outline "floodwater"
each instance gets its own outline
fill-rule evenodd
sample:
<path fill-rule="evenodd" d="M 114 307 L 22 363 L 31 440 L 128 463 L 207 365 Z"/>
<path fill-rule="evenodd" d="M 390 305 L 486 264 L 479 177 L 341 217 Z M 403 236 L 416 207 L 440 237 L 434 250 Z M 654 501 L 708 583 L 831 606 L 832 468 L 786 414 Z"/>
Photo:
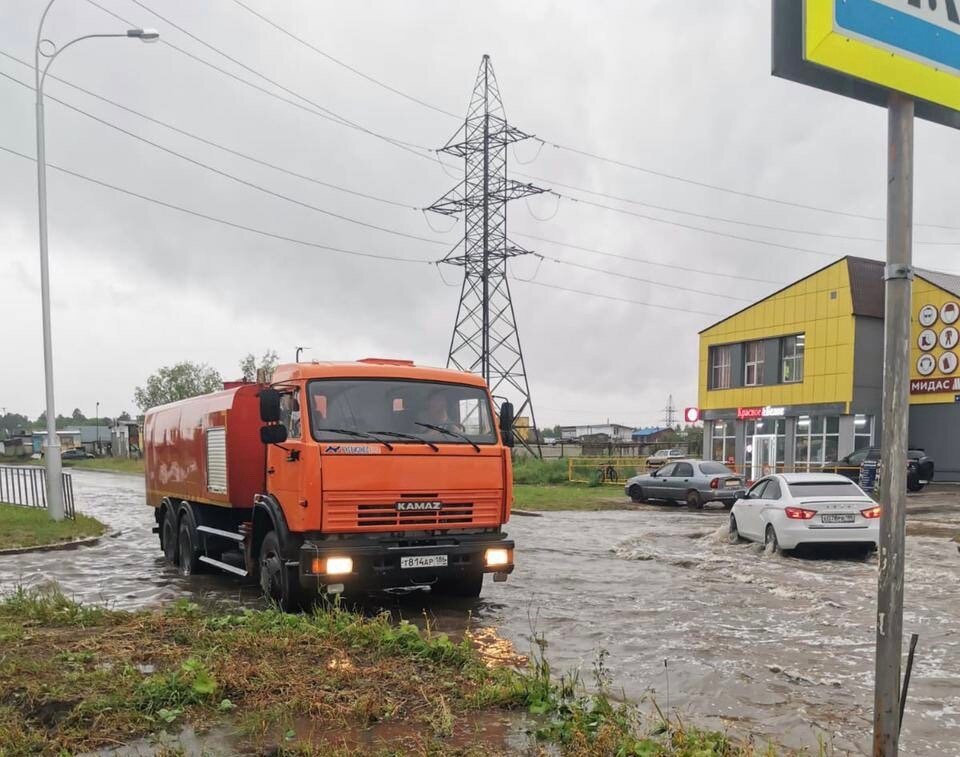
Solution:
<path fill-rule="evenodd" d="M 458 632 L 468 623 L 494 626 L 522 652 L 529 651 L 532 631 L 546 635 L 549 659 L 556 671 L 578 668 L 589 683 L 597 651 L 608 650 L 607 666 L 628 698 L 654 697 L 661 708 L 677 712 L 682 719 L 815 752 L 821 739 L 834 754 L 866 754 L 870 745 L 877 561 L 830 552 L 793 558 L 766 554 L 757 545 L 728 543 L 725 511 L 690 511 L 683 508 L 645 507 L 627 511 L 549 513 L 541 517 L 513 517 L 508 530 L 517 543 L 517 569 L 506 584 L 485 583 L 483 598 L 475 602 L 442 603 L 421 592 L 403 598 L 381 597 L 378 604 L 413 620 L 427 616 L 437 628 Z M 151 511 L 143 504 L 143 483 L 138 477 L 75 471 L 74 482 L 78 510 L 100 518 L 122 533 L 95 546 L 75 550 L 0 557 L 0 590 L 57 580 L 65 592 L 83 601 L 126 607 L 150 606 L 180 598 L 255 606 L 260 603 L 257 590 L 229 576 L 211 575 L 182 579 L 161 559 Z M 903 726 L 902 753 L 913 755 L 960 756 L 960 622 L 957 603 L 960 569 L 957 546 L 942 535 L 908 536 L 904 632 L 921 634 Z"/>

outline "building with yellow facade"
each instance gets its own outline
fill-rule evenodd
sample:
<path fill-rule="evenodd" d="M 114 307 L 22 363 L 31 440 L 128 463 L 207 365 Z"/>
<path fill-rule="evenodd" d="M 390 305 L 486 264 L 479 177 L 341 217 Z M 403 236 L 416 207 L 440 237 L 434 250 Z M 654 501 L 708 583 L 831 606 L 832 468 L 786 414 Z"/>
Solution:
<path fill-rule="evenodd" d="M 881 418 L 884 295 L 883 262 L 847 256 L 700 331 L 699 404 L 704 424 L 704 456 L 727 462 L 754 478 L 770 470 L 810 470 L 879 443 Z M 936 461 L 939 480 L 960 480 L 960 395 L 960 372 L 958 368 L 960 313 L 960 277 L 918 269 L 913 284 L 913 309 L 910 396 L 910 445 L 924 450 Z"/>

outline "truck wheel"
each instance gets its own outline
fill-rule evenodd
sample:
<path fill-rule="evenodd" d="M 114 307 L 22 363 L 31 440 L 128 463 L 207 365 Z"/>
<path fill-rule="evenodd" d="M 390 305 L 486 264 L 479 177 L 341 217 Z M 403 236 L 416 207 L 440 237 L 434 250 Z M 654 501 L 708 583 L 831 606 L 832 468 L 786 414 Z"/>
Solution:
<path fill-rule="evenodd" d="M 297 573 L 285 565 L 276 531 L 270 531 L 265 535 L 260 549 L 259 562 L 259 573 L 261 589 L 267 599 L 278 604 L 283 611 L 292 612 L 303 608 L 305 601 Z"/>
<path fill-rule="evenodd" d="M 176 513 L 170 506 L 164 506 L 161 527 L 161 547 L 164 553 L 165 559 L 171 564 L 177 564 L 178 542 L 178 534 Z"/>
<path fill-rule="evenodd" d="M 478 598 L 481 593 L 484 573 L 477 571 L 459 575 L 439 578 L 431 587 L 431 593 L 445 596 L 463 598 Z"/>
<path fill-rule="evenodd" d="M 199 563 L 196 545 L 196 533 L 187 517 L 183 517 L 180 521 L 177 562 L 179 574 L 184 577 L 188 577 L 197 572 Z"/>

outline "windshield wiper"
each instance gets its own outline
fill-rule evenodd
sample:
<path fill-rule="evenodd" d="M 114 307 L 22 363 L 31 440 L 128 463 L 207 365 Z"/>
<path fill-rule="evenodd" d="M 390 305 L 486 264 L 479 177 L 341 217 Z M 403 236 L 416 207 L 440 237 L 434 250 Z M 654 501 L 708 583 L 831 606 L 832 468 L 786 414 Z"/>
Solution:
<path fill-rule="evenodd" d="M 400 438 L 414 440 L 427 445 L 431 447 L 435 452 L 439 452 L 439 447 L 433 443 L 421 437 L 415 435 L 392 431 L 380 430 L 368 432 L 372 434 L 379 434 L 388 435 Z"/>
<path fill-rule="evenodd" d="M 478 453 L 481 451 L 480 447 L 472 440 L 464 434 L 436 425 L 420 422 L 418 421 L 414 424 L 420 426 L 433 430 L 461 439 L 471 444 Z"/>
<path fill-rule="evenodd" d="M 393 451 L 393 447 L 389 442 L 374 435 L 374 433 L 366 432 L 361 432 L 352 430 L 336 428 L 315 428 L 314 431 L 319 432 L 325 432 L 341 434 L 361 438 L 372 439 L 384 445 L 391 451 Z"/>

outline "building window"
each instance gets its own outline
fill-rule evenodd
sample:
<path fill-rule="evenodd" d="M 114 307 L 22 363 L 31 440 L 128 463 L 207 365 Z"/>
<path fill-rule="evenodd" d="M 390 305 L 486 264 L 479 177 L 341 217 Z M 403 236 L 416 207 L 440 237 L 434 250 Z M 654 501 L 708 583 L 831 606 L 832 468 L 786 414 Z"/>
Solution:
<path fill-rule="evenodd" d="M 711 441 L 711 460 L 732 464 L 735 458 L 735 422 L 731 420 L 719 420 L 714 422 L 713 431 Z"/>
<path fill-rule="evenodd" d="M 710 388 L 715 389 L 731 388 L 731 381 L 732 352 L 730 345 L 710 347 Z"/>
<path fill-rule="evenodd" d="M 824 462 L 833 462 L 838 459 L 839 441 L 839 416 L 800 416 L 797 421 L 795 437 L 795 466 L 797 471 L 808 471 L 819 468 Z"/>
<path fill-rule="evenodd" d="M 804 356 L 805 334 L 782 337 L 780 346 L 781 362 L 781 379 L 783 383 L 795 383 L 803 381 L 804 367 Z"/>
<path fill-rule="evenodd" d="M 763 342 L 757 341 L 745 343 L 745 359 L 744 386 L 757 386 L 763 384 L 764 364 L 764 346 Z"/>
<path fill-rule="evenodd" d="M 854 451 L 866 448 L 873 447 L 874 420 L 873 416 L 861 415 L 859 414 L 854 417 Z"/>

